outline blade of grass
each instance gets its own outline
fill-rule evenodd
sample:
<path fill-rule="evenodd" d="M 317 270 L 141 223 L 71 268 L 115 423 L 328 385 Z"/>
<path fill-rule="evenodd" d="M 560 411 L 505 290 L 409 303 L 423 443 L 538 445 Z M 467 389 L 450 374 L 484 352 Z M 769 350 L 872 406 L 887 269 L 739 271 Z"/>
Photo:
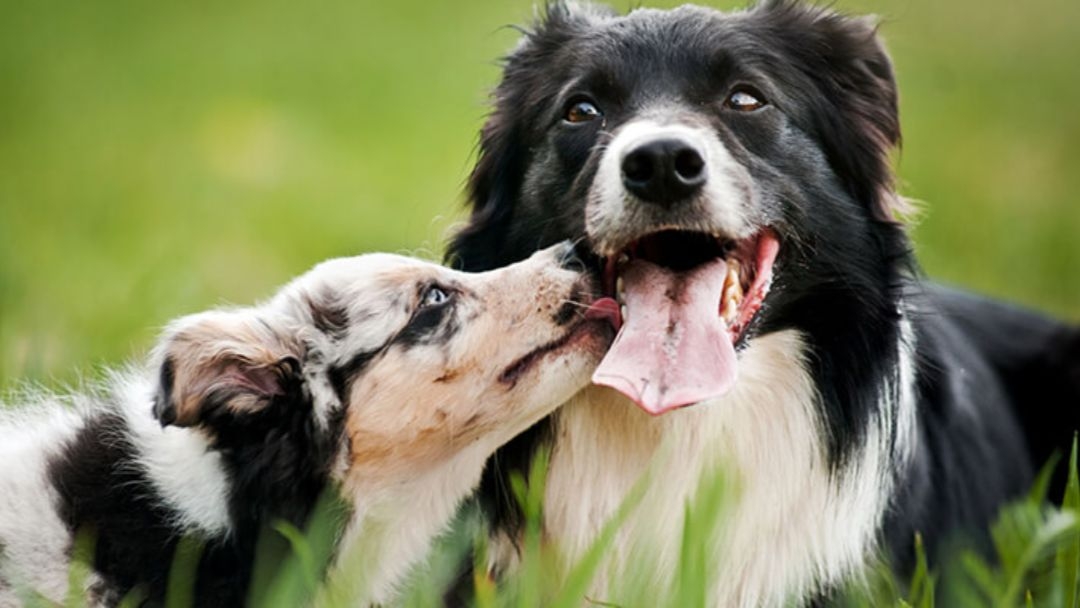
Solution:
<path fill-rule="evenodd" d="M 1061 570 L 1062 590 L 1065 608 L 1077 608 L 1080 603 L 1080 589 L 1078 583 L 1080 576 L 1080 535 L 1060 551 L 1057 562 L 1058 566 Z M 1078 440 L 1074 434 L 1074 438 L 1069 463 L 1068 479 L 1062 508 L 1080 519 L 1080 480 L 1078 480 Z"/>
<path fill-rule="evenodd" d="M 977 586 L 977 591 L 981 593 L 986 602 L 990 602 L 993 598 L 1000 597 L 1004 592 L 1002 581 L 989 565 L 984 561 L 982 557 L 969 551 L 960 556 L 964 574 Z"/>
<path fill-rule="evenodd" d="M 262 608 L 290 608 L 311 603 L 316 594 L 324 590 L 326 574 L 337 548 L 338 540 L 343 533 L 349 507 L 341 498 L 336 488 L 329 488 L 319 499 L 303 531 L 291 523 L 280 520 L 273 522 L 261 540 L 259 560 L 255 564 L 248 604 Z M 323 603 L 334 603 L 330 598 Z M 282 539 L 287 546 L 280 547 Z"/>
<path fill-rule="evenodd" d="M 516 578 L 517 585 L 514 605 L 520 608 L 538 608 L 542 603 L 544 565 L 545 559 L 541 544 L 542 528 L 542 504 L 544 496 L 549 458 L 549 452 L 541 449 L 532 460 L 527 480 L 520 475 L 512 475 L 510 480 L 512 490 L 525 515 L 525 526 L 520 576 Z"/>
<path fill-rule="evenodd" d="M 93 562 L 96 542 L 96 533 L 94 529 L 84 525 L 77 530 L 72 548 L 72 557 L 68 572 L 68 587 L 64 605 L 68 607 L 86 606 L 86 600 L 84 596 L 86 589 L 86 582 L 90 574 Z"/>
<path fill-rule="evenodd" d="M 476 608 L 497 608 L 497 589 L 494 581 L 489 576 L 487 571 L 489 558 L 489 542 L 487 530 L 482 528 L 477 531 L 474 547 L 473 572 L 473 582 Z"/>
<path fill-rule="evenodd" d="M 170 569 L 166 590 L 165 603 L 166 608 L 186 608 L 194 606 L 194 587 L 198 567 L 205 545 L 203 541 L 193 536 L 184 536 L 178 542 Z"/>
<path fill-rule="evenodd" d="M 299 572 L 303 581 L 309 590 L 314 590 L 318 583 L 318 568 L 312 547 L 301 530 L 286 521 L 276 521 L 271 528 L 287 540 L 298 563 L 295 570 Z"/>
<path fill-rule="evenodd" d="M 1053 475 L 1061 459 L 1061 452 L 1055 451 L 1048 460 L 1039 472 L 1028 494 L 1028 502 L 1039 505 L 1046 503 L 1048 499 L 1049 487 Z"/>
<path fill-rule="evenodd" d="M 1036 562 L 1051 549 L 1055 548 L 1058 544 L 1072 539 L 1080 528 L 1080 522 L 1070 511 L 1051 511 L 1034 536 L 1019 555 L 1013 567 L 1006 571 L 1007 581 L 1004 594 L 999 598 L 998 605 L 1004 608 L 1014 606 L 1018 601 L 1026 579 Z"/>
<path fill-rule="evenodd" d="M 597 537 L 569 574 L 560 592 L 551 604 L 551 608 L 575 608 L 582 605 L 591 584 L 606 554 L 613 545 L 617 533 L 631 513 L 639 506 L 648 486 L 648 476 L 644 476 L 634 486 L 620 505 L 615 514 L 605 523 Z M 600 602 L 591 599 L 592 603 L 600 604 Z"/>
<path fill-rule="evenodd" d="M 929 569 L 922 534 L 917 532 L 914 539 L 914 544 L 916 556 L 916 567 L 912 578 L 911 589 L 908 600 L 914 608 L 933 608 L 935 599 L 935 580 Z"/>

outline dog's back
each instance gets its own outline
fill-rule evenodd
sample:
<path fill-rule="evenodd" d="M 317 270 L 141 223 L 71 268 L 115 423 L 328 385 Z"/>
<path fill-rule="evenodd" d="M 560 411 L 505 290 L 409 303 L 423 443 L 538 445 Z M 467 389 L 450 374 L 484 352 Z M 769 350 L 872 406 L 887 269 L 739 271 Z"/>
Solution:
<path fill-rule="evenodd" d="M 1042 467 L 1055 453 L 1064 458 L 1075 434 L 1080 427 L 1080 327 L 1059 321 L 1037 312 L 941 286 L 934 286 L 926 293 L 938 311 L 962 333 L 964 339 L 985 357 L 1003 384 L 1023 431 L 1034 464 Z M 1065 479 L 1065 467 L 1058 467 L 1050 492 L 1053 499 L 1060 498 Z"/>

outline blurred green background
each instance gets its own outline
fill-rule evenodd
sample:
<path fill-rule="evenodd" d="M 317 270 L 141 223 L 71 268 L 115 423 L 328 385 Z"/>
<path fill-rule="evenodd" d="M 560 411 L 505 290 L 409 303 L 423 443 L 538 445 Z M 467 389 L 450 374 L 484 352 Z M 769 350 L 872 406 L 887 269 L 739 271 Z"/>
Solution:
<path fill-rule="evenodd" d="M 438 258 L 449 226 L 462 218 L 460 193 L 498 68 L 495 59 L 512 46 L 518 34 L 503 25 L 528 23 L 534 11 L 531 1 L 471 1 L 187 2 L 4 0 L 0 5 L 0 390 L 21 378 L 61 385 L 147 350 L 159 326 L 170 318 L 225 302 L 248 303 L 323 258 L 379 249 Z M 1073 0 L 1015 2 L 963 0 L 842 1 L 839 9 L 880 14 L 900 80 L 905 145 L 897 160 L 903 193 L 923 202 L 924 211 L 914 232 L 922 261 L 929 275 L 1080 320 L 1080 74 L 1080 2 Z"/>

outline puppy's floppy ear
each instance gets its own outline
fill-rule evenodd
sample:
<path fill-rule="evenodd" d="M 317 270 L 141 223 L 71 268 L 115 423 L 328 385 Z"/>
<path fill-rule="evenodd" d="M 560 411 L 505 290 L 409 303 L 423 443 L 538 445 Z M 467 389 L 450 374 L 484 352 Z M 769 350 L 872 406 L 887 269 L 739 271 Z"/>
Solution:
<path fill-rule="evenodd" d="M 770 33 L 769 43 L 787 45 L 787 56 L 798 57 L 807 81 L 817 88 L 824 103 L 831 105 L 812 112 L 818 134 L 825 143 L 827 156 L 847 188 L 856 199 L 870 205 L 875 218 L 890 222 L 896 221 L 896 214 L 910 211 L 902 198 L 895 194 L 890 154 L 901 142 L 897 88 L 892 63 L 877 33 L 879 21 L 873 17 L 850 17 L 829 9 L 791 0 L 767 0 L 756 7 L 752 15 L 763 20 Z"/>
<path fill-rule="evenodd" d="M 276 398 L 286 395 L 300 384 L 303 349 L 298 340 L 288 335 L 279 321 L 260 316 L 251 310 L 215 311 L 184 318 L 172 325 L 159 345 L 156 360 L 161 361 L 160 378 L 153 411 L 162 425 L 191 426 L 209 422 L 220 416 L 240 416 L 260 411 Z"/>
<path fill-rule="evenodd" d="M 532 253 L 531 249 L 512 254 L 507 242 L 509 222 L 519 198 L 524 175 L 531 159 L 529 149 L 535 145 L 532 129 L 545 122 L 540 118 L 550 107 L 558 91 L 551 84 L 559 74 L 557 56 L 570 40 L 589 28 L 597 21 L 615 14 L 609 7 L 585 2 L 548 2 L 543 14 L 531 29 L 525 30 L 519 43 L 503 61 L 503 77 L 492 95 L 494 107 L 481 130 L 476 164 L 470 176 L 467 189 L 471 214 L 467 224 L 452 237 L 447 249 L 446 262 L 455 268 L 470 271 L 486 270 L 507 264 Z"/>

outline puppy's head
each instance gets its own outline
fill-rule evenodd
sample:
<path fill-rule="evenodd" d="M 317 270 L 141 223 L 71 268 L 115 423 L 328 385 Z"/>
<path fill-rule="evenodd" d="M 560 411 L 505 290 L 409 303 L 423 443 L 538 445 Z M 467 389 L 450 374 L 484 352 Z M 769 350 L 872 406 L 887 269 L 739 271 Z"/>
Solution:
<path fill-rule="evenodd" d="M 482 132 L 480 158 L 470 183 L 474 216 L 452 243 L 450 259 L 471 270 L 507 263 L 527 255 L 531 244 L 581 237 L 604 262 L 609 289 L 624 302 L 624 329 L 596 375 L 596 382 L 616 387 L 653 414 L 726 393 L 736 380 L 737 351 L 759 334 L 791 326 L 832 340 L 864 302 L 887 309 L 895 276 L 892 263 L 907 252 L 903 235 L 894 222 L 889 152 L 900 140 L 894 74 L 872 22 L 795 2 L 766 0 L 748 11 L 729 13 L 689 5 L 668 11 L 640 9 L 623 16 L 593 5 L 557 3 L 507 58 L 504 76 L 495 93 L 495 108 Z M 829 302 L 810 302 L 827 291 Z"/>
<path fill-rule="evenodd" d="M 491 451 L 547 414 L 584 385 L 612 335 L 603 311 L 588 314 L 597 288 L 567 244 L 541 251 L 522 263 L 489 273 L 467 274 L 410 258 L 381 254 L 326 261 L 281 290 L 270 302 L 255 308 L 208 312 L 188 317 L 170 327 L 159 349 L 160 389 L 153 410 L 163 425 L 198 427 L 221 446 L 263 449 L 286 461 L 275 464 L 279 472 L 297 466 L 296 458 L 340 476 L 375 475 L 390 477 L 422 474 L 466 448 Z M 308 452 L 297 443 L 311 442 Z"/>

